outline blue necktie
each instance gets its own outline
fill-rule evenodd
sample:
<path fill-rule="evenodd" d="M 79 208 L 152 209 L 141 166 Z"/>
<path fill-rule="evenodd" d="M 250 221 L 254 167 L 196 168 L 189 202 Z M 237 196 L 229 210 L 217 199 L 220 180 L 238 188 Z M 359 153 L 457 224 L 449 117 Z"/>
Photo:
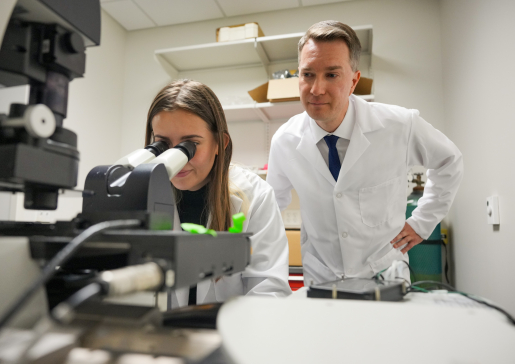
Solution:
<path fill-rule="evenodd" d="M 339 137 L 335 135 L 326 135 L 324 139 L 329 148 L 329 169 L 335 181 L 337 181 L 341 166 L 336 145 Z"/>

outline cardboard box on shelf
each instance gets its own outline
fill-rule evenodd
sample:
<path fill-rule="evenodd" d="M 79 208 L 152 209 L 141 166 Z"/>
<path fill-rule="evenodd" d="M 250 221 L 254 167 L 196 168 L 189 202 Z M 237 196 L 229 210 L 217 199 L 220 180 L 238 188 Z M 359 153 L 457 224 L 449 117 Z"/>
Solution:
<path fill-rule="evenodd" d="M 278 79 L 270 80 L 269 82 L 267 96 L 270 102 L 275 102 L 296 101 L 300 100 L 299 85 L 299 77 L 291 77 L 293 78 Z"/>
<path fill-rule="evenodd" d="M 253 100 L 259 103 L 268 102 L 275 102 L 296 101 L 300 101 L 299 86 L 299 80 L 297 76 L 292 78 L 280 79 L 275 79 L 263 84 L 252 90 L 248 91 Z"/>
<path fill-rule="evenodd" d="M 300 100 L 299 85 L 299 77 L 291 77 L 293 78 L 275 79 L 263 84 L 252 90 L 248 91 L 253 100 L 259 103 L 268 102 L 275 102 L 296 101 Z M 369 78 L 361 77 L 355 89 L 354 94 L 359 95 L 368 95 L 372 93 L 372 86 L 373 80 Z"/>
<path fill-rule="evenodd" d="M 268 88 L 268 82 L 264 84 L 263 84 L 252 90 L 248 91 L 248 93 L 255 102 L 261 103 L 268 102 L 267 96 Z"/>
<path fill-rule="evenodd" d="M 250 23 L 228 26 L 219 28 L 216 31 L 216 41 L 221 42 L 241 40 L 249 38 L 264 37 L 264 34 L 258 23 L 254 22 Z"/>
<path fill-rule="evenodd" d="M 372 87 L 373 79 L 368 78 L 364 77 L 361 77 L 353 93 L 357 95 L 368 95 L 372 94 Z"/>

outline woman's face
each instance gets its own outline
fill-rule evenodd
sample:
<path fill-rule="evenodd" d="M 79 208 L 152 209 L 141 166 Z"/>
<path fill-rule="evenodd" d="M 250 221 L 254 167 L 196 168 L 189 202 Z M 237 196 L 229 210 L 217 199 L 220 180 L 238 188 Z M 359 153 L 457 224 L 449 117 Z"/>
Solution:
<path fill-rule="evenodd" d="M 171 181 L 177 189 L 182 190 L 196 191 L 203 187 L 208 182 L 208 176 L 214 164 L 215 157 L 218 153 L 218 144 L 205 121 L 195 114 L 180 109 L 172 111 L 164 111 L 157 114 L 152 121 L 152 125 L 155 141 L 166 141 L 171 149 L 180 142 L 188 140 L 196 143 L 196 152 L 194 156 Z"/>

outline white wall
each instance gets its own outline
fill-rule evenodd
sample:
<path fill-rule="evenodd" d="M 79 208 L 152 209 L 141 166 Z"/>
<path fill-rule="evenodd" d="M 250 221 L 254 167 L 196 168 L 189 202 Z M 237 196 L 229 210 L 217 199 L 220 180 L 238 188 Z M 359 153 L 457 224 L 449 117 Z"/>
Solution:
<path fill-rule="evenodd" d="M 455 253 L 456 283 L 458 288 L 490 298 L 515 314 L 515 292 L 512 277 L 513 261 L 515 257 L 515 224 L 515 198 L 513 161 L 515 157 L 515 117 L 513 111 L 513 86 L 515 82 L 515 48 L 512 43 L 515 32 L 515 2 L 511 0 L 441 0 L 443 65 L 445 109 L 445 131 L 461 150 L 464 156 L 465 176 L 451 212 L 452 232 Z M 501 225 L 497 228 L 486 224 L 486 196 L 499 195 Z"/>
<path fill-rule="evenodd" d="M 169 82 L 170 78 L 154 59 L 153 52 L 157 49 L 215 42 L 215 30 L 222 26 L 258 21 L 266 36 L 306 31 L 309 26 L 318 21 L 330 19 L 339 20 L 353 26 L 372 24 L 374 28 L 373 63 L 376 101 L 402 105 L 406 107 L 420 109 L 423 116 L 437 128 L 443 129 L 442 68 L 441 63 L 440 10 L 438 1 L 434 0 L 365 0 L 330 4 L 297 9 L 258 14 L 129 32 L 127 43 L 123 116 L 124 129 L 122 133 L 121 151 L 123 155 L 143 145 L 146 114 L 153 98 L 160 88 Z M 265 126 L 260 122 L 229 124 L 230 132 L 234 140 L 234 161 L 249 165 L 262 165 L 267 162 L 266 148 L 267 142 Z M 202 73 L 187 75 L 208 84 L 224 103 L 232 97 L 248 97 L 245 92 L 267 81 L 267 74 L 261 69 L 245 69 L 231 75 Z M 271 136 L 278 126 L 274 124 L 270 126 Z"/>
<path fill-rule="evenodd" d="M 120 157 L 119 151 L 121 142 L 120 131 L 122 127 L 122 100 L 123 96 L 126 42 L 127 32 L 103 10 L 102 12 L 102 21 L 101 42 L 100 46 L 89 48 L 87 52 L 86 72 L 84 78 L 74 80 L 70 85 L 68 111 L 68 117 L 64 124 L 79 135 L 78 146 L 81 156 L 79 175 L 79 181 L 81 188 L 89 170 L 100 164 L 110 164 Z"/>
<path fill-rule="evenodd" d="M 106 13 L 102 11 L 102 26 L 101 45 L 87 49 L 86 68 L 85 77 L 73 80 L 69 88 L 68 115 L 64 122 L 65 127 L 77 133 L 80 158 L 78 181 L 77 189 L 82 189 L 87 174 L 94 166 L 112 163 L 120 157 L 120 149 L 122 122 L 122 102 L 123 92 L 126 36 L 127 32 Z M 68 220 L 81 211 L 82 201 L 80 194 L 76 198 L 60 197 L 58 210 L 49 212 L 41 212 L 23 209 L 23 195 L 18 195 L 14 202 L 16 207 L 14 219 L 28 221 L 32 220 L 41 221 Z"/>
<path fill-rule="evenodd" d="M 122 101 L 123 95 L 125 54 L 127 31 L 102 10 L 101 46 L 87 48 L 86 72 L 83 78 L 73 80 L 70 85 L 69 93 L 68 116 L 63 125 L 78 134 L 78 148 L 81 154 L 80 159 L 77 189 L 82 189 L 88 172 L 95 166 L 105 164 L 113 164 L 120 156 L 120 150 L 122 122 Z M 64 197 L 59 200 L 59 209 L 56 213 L 56 219 L 69 219 L 82 210 L 82 198 L 78 198 L 72 198 Z"/>

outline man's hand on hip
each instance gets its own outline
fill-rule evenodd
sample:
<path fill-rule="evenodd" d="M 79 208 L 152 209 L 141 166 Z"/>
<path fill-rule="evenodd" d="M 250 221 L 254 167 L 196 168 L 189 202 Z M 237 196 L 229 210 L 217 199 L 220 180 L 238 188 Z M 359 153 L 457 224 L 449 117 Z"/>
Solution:
<path fill-rule="evenodd" d="M 404 254 L 416 245 L 423 241 L 423 240 L 413 229 L 407 222 L 401 232 L 390 242 L 396 249 L 402 246 L 407 245 L 400 251 Z"/>

